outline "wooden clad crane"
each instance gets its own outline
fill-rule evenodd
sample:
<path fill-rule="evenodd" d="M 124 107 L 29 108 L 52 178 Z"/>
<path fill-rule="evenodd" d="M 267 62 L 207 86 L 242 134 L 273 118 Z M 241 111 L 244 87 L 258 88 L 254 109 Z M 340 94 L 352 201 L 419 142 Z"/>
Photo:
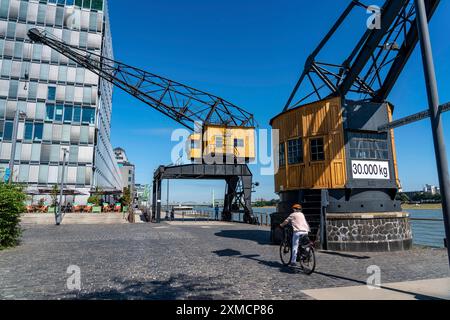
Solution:
<path fill-rule="evenodd" d="M 392 0 L 378 1 L 379 7 L 352 0 L 307 60 L 301 75 L 282 112 L 271 121 L 272 127 L 280 131 L 280 143 L 275 152 L 279 155 L 279 169 L 275 176 L 276 192 L 280 194 L 281 202 L 278 208 L 278 219 L 273 219 L 272 236 L 274 240 L 279 238 L 278 224 L 290 211 L 292 204 L 302 202 L 311 223 L 315 236 L 326 247 L 337 250 L 360 251 L 409 249 L 413 243 L 409 222 L 396 198 L 400 185 L 397 165 L 393 127 L 388 124 L 392 121 L 394 107 L 386 100 L 416 46 L 419 38 L 416 7 L 413 0 Z M 337 54 L 330 54 L 330 45 L 348 22 L 355 21 L 355 15 L 365 18 L 359 29 L 352 26 L 353 35 L 360 35 L 355 46 L 348 49 L 343 61 L 331 61 Z M 426 0 L 426 16 L 431 19 L 441 0 Z M 373 15 L 366 23 L 367 12 Z M 338 43 L 340 50 L 344 46 Z"/>

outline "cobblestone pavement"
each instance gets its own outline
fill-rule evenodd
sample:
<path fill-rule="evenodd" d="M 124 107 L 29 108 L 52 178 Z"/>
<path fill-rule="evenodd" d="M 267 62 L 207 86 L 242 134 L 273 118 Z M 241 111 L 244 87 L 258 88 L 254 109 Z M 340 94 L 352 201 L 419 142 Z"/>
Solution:
<path fill-rule="evenodd" d="M 309 289 L 363 285 L 367 278 L 367 266 L 378 265 L 382 270 L 382 282 L 388 282 L 440 278 L 449 276 L 446 251 L 438 249 L 416 249 L 410 252 L 397 253 L 343 254 L 318 253 L 318 268 L 316 274 L 309 276 L 280 266 L 278 246 L 271 246 L 268 242 L 269 233 L 266 228 L 235 224 L 183 223 L 157 225 L 148 224 L 120 225 L 96 225 L 26 226 L 22 244 L 17 248 L 0 252 L 0 299 L 205 299 L 309 299 L 300 291 Z M 81 292 L 72 292 L 67 289 L 67 268 L 73 264 L 81 268 Z"/>

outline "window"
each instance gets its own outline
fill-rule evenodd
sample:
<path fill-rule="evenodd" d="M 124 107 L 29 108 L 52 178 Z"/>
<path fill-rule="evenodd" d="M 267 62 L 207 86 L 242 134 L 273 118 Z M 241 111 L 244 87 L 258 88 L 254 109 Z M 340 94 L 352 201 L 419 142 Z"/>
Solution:
<path fill-rule="evenodd" d="M 83 103 L 86 104 L 91 104 L 92 88 L 88 87 L 84 87 L 83 90 Z"/>
<path fill-rule="evenodd" d="M 56 87 L 48 87 L 48 98 L 47 96 L 48 101 L 55 101 L 56 99 Z"/>
<path fill-rule="evenodd" d="M 216 148 L 223 148 L 223 137 L 221 136 L 216 136 L 215 140 Z"/>
<path fill-rule="evenodd" d="M 33 123 L 29 122 L 27 122 L 26 124 L 25 122 L 25 126 L 24 139 L 26 141 L 32 141 L 33 137 Z"/>
<path fill-rule="evenodd" d="M 198 140 L 191 140 L 191 149 L 200 149 L 200 141 Z"/>
<path fill-rule="evenodd" d="M 41 144 L 34 143 L 32 147 L 31 157 L 31 161 L 34 162 L 40 162 Z"/>
<path fill-rule="evenodd" d="M 48 180 L 49 167 L 45 165 L 41 165 L 39 171 L 38 183 L 41 184 L 47 184 Z"/>
<path fill-rule="evenodd" d="M 303 144 L 302 139 L 296 139 L 294 140 L 289 140 L 288 143 L 288 163 L 291 165 L 296 164 L 303 163 Z"/>
<path fill-rule="evenodd" d="M 14 80 L 12 80 L 10 81 L 9 94 L 9 98 L 16 99 L 18 94 L 19 82 Z"/>
<path fill-rule="evenodd" d="M 95 124 L 95 109 L 93 108 L 83 108 L 82 121 L 84 123 Z"/>
<path fill-rule="evenodd" d="M 59 66 L 58 75 L 58 81 L 62 82 L 66 82 L 67 80 L 67 67 L 65 66 Z"/>
<path fill-rule="evenodd" d="M 40 4 L 38 10 L 37 18 L 37 22 L 40 24 L 44 24 L 45 22 L 46 10 L 46 6 L 48 6 L 44 4 Z"/>
<path fill-rule="evenodd" d="M 42 141 L 43 137 L 43 125 L 42 123 L 40 124 L 35 124 L 33 140 L 37 142 Z"/>
<path fill-rule="evenodd" d="M 285 166 L 286 164 L 286 162 L 285 143 L 281 143 L 279 149 L 279 163 L 280 167 Z"/>
<path fill-rule="evenodd" d="M 46 120 L 49 121 L 53 121 L 54 119 L 54 108 L 56 108 L 52 105 L 47 105 L 46 108 Z"/>
<path fill-rule="evenodd" d="M 86 167 L 78 167 L 77 170 L 77 185 L 85 185 L 86 175 Z"/>
<path fill-rule="evenodd" d="M 244 147 L 244 140 L 242 139 L 234 139 L 234 146 L 235 148 L 239 148 Z"/>
<path fill-rule="evenodd" d="M 311 155 L 311 161 L 314 162 L 321 161 L 325 161 L 324 143 L 324 139 L 322 138 L 317 138 L 315 139 L 311 139 L 310 143 Z"/>
<path fill-rule="evenodd" d="M 350 148 L 350 157 L 353 159 L 360 159 L 364 160 L 368 159 L 373 160 L 389 160 L 388 143 L 388 133 L 382 133 L 381 134 L 375 133 L 365 133 L 349 132 L 348 136 Z"/>
<path fill-rule="evenodd" d="M 46 108 L 44 103 L 37 103 L 36 106 L 36 112 L 35 116 L 37 120 L 44 120 L 45 116 L 45 108 Z"/>
<path fill-rule="evenodd" d="M 99 10 L 99 11 L 103 10 L 103 0 L 92 0 L 92 9 Z"/>
<path fill-rule="evenodd" d="M 80 123 L 81 121 L 81 107 L 74 107 L 73 118 L 73 122 L 76 123 Z"/>
<path fill-rule="evenodd" d="M 40 159 L 41 157 L 41 162 L 49 162 L 50 160 L 51 145 L 45 145 L 43 144 L 41 148 L 41 154 Z"/>
<path fill-rule="evenodd" d="M 37 92 L 38 84 L 34 82 L 30 82 L 32 83 L 29 83 L 29 94 L 28 98 L 31 100 L 35 100 L 37 97 Z"/>
<path fill-rule="evenodd" d="M 41 64 L 40 67 L 40 79 L 43 80 L 48 80 L 50 67 L 48 64 Z M 55 89 L 56 91 L 56 88 Z"/>
<path fill-rule="evenodd" d="M 5 116 L 6 108 L 6 100 L 0 100 L 0 118 L 3 118 Z"/>
<path fill-rule="evenodd" d="M 78 161 L 78 155 L 79 151 L 78 146 L 72 146 L 70 147 L 69 158 L 69 162 L 72 163 L 77 163 Z"/>
<path fill-rule="evenodd" d="M 6 18 L 8 17 L 9 1 L 1 1 L 0 4 L 0 18 Z"/>
<path fill-rule="evenodd" d="M 89 142 L 89 127 L 87 126 L 82 126 L 80 132 L 80 143 L 84 144 L 88 144 Z"/>
<path fill-rule="evenodd" d="M 27 14 L 28 10 L 28 3 L 22 1 L 20 5 L 19 16 L 19 20 L 22 21 L 26 21 Z"/>
<path fill-rule="evenodd" d="M 4 125 L 4 129 L 3 136 L 4 141 L 10 141 L 12 140 L 13 130 L 13 122 L 7 121 L 6 121 Z"/>
<path fill-rule="evenodd" d="M 57 105 L 55 109 L 55 121 L 62 122 L 63 118 L 63 112 L 64 106 L 60 105 Z"/>
<path fill-rule="evenodd" d="M 64 109 L 64 122 L 70 122 L 72 121 L 73 107 L 69 106 L 65 106 Z"/>
<path fill-rule="evenodd" d="M 5 58 L 2 63 L 1 74 L 2 76 L 9 77 L 11 73 L 12 63 L 12 61 L 10 60 L 6 60 Z"/>

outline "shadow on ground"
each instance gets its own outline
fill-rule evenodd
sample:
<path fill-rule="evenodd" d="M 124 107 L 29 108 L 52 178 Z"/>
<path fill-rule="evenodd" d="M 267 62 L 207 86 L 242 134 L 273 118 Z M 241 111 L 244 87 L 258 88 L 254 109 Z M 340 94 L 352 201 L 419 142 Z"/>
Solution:
<path fill-rule="evenodd" d="M 340 252 L 326 251 L 319 251 L 320 253 L 333 256 L 338 256 L 340 257 L 353 259 L 358 260 L 364 260 L 371 259 L 371 257 L 369 256 L 364 256 L 352 254 Z"/>
<path fill-rule="evenodd" d="M 211 252 L 220 257 L 235 257 L 237 258 L 251 260 L 258 263 L 258 264 L 277 269 L 280 273 L 284 273 L 295 274 L 302 271 L 298 268 L 286 267 L 281 263 L 277 261 L 269 261 L 261 259 L 261 256 L 256 254 L 252 255 L 244 255 L 239 251 L 231 249 L 222 250 Z"/>
<path fill-rule="evenodd" d="M 184 274 L 173 276 L 166 280 L 141 281 L 114 279 L 113 288 L 107 288 L 93 292 L 82 292 L 76 295 L 76 299 L 83 300 L 218 300 L 229 299 L 238 293 L 231 289 L 232 285 L 223 283 L 216 277 L 212 278 L 208 277 L 194 277 Z"/>
<path fill-rule="evenodd" d="M 261 245 L 272 245 L 270 239 L 270 231 L 260 230 L 224 230 L 215 234 L 215 236 L 233 239 L 246 240 L 253 241 Z"/>

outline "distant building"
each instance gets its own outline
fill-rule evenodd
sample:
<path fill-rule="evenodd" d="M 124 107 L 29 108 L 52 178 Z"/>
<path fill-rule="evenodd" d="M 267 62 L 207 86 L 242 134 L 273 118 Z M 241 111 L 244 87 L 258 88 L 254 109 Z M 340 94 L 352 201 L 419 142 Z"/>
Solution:
<path fill-rule="evenodd" d="M 427 184 L 427 185 L 424 186 L 423 192 L 426 193 L 433 195 L 437 195 L 440 194 L 440 188 L 436 186 Z"/>
<path fill-rule="evenodd" d="M 151 187 L 150 185 L 136 184 L 135 186 L 137 201 L 139 205 L 145 206 L 149 206 Z"/>
<path fill-rule="evenodd" d="M 122 181 L 122 189 L 129 188 L 133 193 L 136 197 L 135 176 L 135 165 L 129 162 L 128 158 L 124 149 L 120 148 L 116 148 L 114 151 L 117 163 L 119 167 L 121 173 Z"/>

